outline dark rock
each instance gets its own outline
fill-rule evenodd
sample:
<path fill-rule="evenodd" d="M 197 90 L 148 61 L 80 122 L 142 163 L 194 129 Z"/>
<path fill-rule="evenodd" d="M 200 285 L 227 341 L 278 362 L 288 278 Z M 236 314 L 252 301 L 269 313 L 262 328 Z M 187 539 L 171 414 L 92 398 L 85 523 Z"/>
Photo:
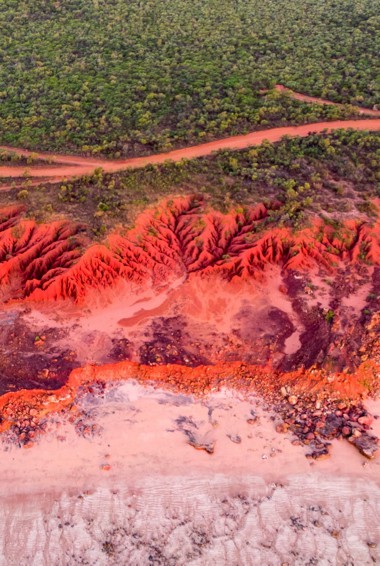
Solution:
<path fill-rule="evenodd" d="M 213 441 L 209 442 L 200 440 L 198 440 L 192 431 L 185 429 L 184 432 L 186 435 L 188 440 L 188 444 L 194 448 L 198 450 L 203 450 L 207 452 L 209 454 L 213 454 L 214 452 L 215 446 L 215 442 Z"/>
<path fill-rule="evenodd" d="M 372 421 L 371 417 L 367 416 L 362 416 L 358 418 L 358 423 L 361 425 L 367 426 L 369 427 L 371 425 Z"/>
<path fill-rule="evenodd" d="M 370 459 L 374 458 L 375 453 L 378 449 L 378 438 L 371 436 L 364 432 L 359 437 L 355 436 L 350 436 L 349 440 L 359 451 L 361 454 Z"/>
<path fill-rule="evenodd" d="M 323 447 L 323 448 L 316 450 L 315 450 L 310 453 L 306 454 L 306 458 L 316 460 L 328 458 L 330 455 L 328 450 L 327 447 Z"/>
<path fill-rule="evenodd" d="M 240 444 L 242 440 L 240 436 L 236 434 L 237 435 L 231 434 L 227 434 L 227 436 L 231 441 L 235 443 Z"/>
<path fill-rule="evenodd" d="M 342 435 L 347 437 L 351 435 L 351 431 L 350 427 L 346 426 L 345 425 L 342 429 Z"/>
<path fill-rule="evenodd" d="M 324 426 L 321 431 L 321 434 L 325 437 L 329 439 L 337 437 L 340 433 L 342 426 L 342 418 L 333 414 L 328 414 Z"/>

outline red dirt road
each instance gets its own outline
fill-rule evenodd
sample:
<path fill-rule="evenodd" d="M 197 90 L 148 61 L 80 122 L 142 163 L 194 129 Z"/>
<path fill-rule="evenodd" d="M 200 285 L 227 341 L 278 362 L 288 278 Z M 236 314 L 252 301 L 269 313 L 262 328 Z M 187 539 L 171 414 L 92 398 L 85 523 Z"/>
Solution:
<path fill-rule="evenodd" d="M 278 92 L 287 93 L 294 99 L 302 102 L 313 103 L 324 105 L 328 105 L 332 106 L 341 107 L 345 106 L 345 105 L 317 97 L 307 95 L 295 92 L 288 88 L 282 85 L 276 85 L 275 88 Z M 380 117 L 380 110 L 370 109 L 351 105 L 360 115 L 364 115 L 376 117 Z"/>
<path fill-rule="evenodd" d="M 209 155 L 214 152 L 227 149 L 234 150 L 260 145 L 264 140 L 275 142 L 280 141 L 284 136 L 297 137 L 295 136 L 305 137 L 313 133 L 351 128 L 357 130 L 380 130 L 380 110 L 374 110 L 357 108 L 359 114 L 364 115 L 377 116 L 377 119 L 340 120 L 327 122 L 321 122 L 296 126 L 280 127 L 222 139 L 165 153 L 122 160 L 109 160 L 90 158 L 74 155 L 56 155 L 44 152 L 34 152 L 7 146 L 0 146 L 0 150 L 10 151 L 28 156 L 32 154 L 36 157 L 50 162 L 55 165 L 31 166 L 0 166 L 0 177 L 18 180 L 16 183 L 20 184 L 20 178 L 36 179 L 31 184 L 60 182 L 72 178 L 90 174 L 97 168 L 101 168 L 106 172 L 116 172 L 132 168 L 139 168 L 151 164 L 159 164 L 169 160 L 177 162 L 184 159 L 191 159 Z M 342 105 L 326 100 L 298 93 L 291 90 L 281 85 L 276 85 L 275 89 L 280 92 L 287 92 L 292 97 L 299 101 L 338 106 Z M 11 183 L 0 185 L 0 190 L 10 190 Z"/>
<path fill-rule="evenodd" d="M 328 122 L 322 122 L 297 126 L 281 127 L 218 140 L 165 153 L 123 160 L 116 160 L 112 161 L 67 155 L 53 156 L 47 153 L 39 153 L 33 152 L 39 159 L 52 159 L 55 164 L 62 164 L 62 167 L 52 166 L 21 167 L 15 166 L 8 166 L 0 167 L 0 176 L 6 178 L 15 178 L 26 177 L 25 171 L 29 172 L 27 178 L 37 178 L 44 182 L 52 183 L 92 173 L 97 168 L 101 168 L 106 172 L 114 172 L 143 167 L 150 164 L 159 164 L 169 160 L 178 162 L 183 159 L 191 159 L 209 155 L 214 152 L 227 149 L 236 150 L 259 145 L 265 140 L 272 142 L 280 141 L 284 136 L 297 137 L 305 137 L 313 133 L 351 128 L 355 130 L 380 130 L 380 118 L 378 119 L 354 120 L 344 120 Z M 17 150 L 21 153 L 27 154 L 26 150 Z M 0 149 L 10 149 L 4 146 Z M 7 189 L 9 185 L 1 187 Z"/>

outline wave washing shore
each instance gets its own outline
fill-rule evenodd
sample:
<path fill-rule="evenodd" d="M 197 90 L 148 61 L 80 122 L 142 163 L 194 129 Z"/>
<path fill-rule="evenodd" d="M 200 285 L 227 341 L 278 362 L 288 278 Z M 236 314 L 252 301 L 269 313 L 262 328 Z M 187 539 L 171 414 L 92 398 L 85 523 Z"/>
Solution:
<path fill-rule="evenodd" d="M 197 401 L 190 396 L 170 393 L 129 382 L 108 385 L 101 396 L 96 391 L 79 394 L 77 401 L 81 415 L 54 415 L 45 420 L 46 433 L 32 449 L 17 448 L 11 435 L 3 435 L 0 534 L 3 551 L 0 560 L 1 566 L 140 565 L 150 564 L 180 566 L 237 565 L 371 565 L 380 559 L 380 461 L 378 456 L 371 460 L 364 459 L 347 441 L 333 441 L 330 459 L 316 461 L 305 458 L 305 447 L 290 443 L 292 438 L 275 432 L 276 417 L 258 396 L 246 397 L 226 389 Z M 375 416 L 380 410 L 380 402 L 371 401 L 368 408 Z M 373 432 L 380 435 L 380 419 L 374 419 Z"/>

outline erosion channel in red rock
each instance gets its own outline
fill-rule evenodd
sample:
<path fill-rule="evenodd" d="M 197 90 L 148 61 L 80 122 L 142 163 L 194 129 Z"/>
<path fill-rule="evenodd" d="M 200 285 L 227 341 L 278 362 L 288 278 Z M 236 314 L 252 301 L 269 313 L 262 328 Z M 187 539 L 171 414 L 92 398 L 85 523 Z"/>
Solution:
<path fill-rule="evenodd" d="M 85 227 L 62 221 L 43 226 L 26 219 L 22 209 L 14 206 L 1 211 L 0 236 L 1 325 L 0 390 L 3 413 L 1 429 L 16 431 L 23 444 L 32 441 L 41 416 L 74 405 L 80 387 L 104 387 L 108 381 L 133 378 L 144 382 L 153 380 L 163 386 L 201 396 L 222 386 L 255 391 L 268 398 L 284 420 L 278 430 L 292 430 L 301 442 L 311 444 L 315 458 L 327 453 L 328 438 L 346 436 L 369 458 L 377 448 L 376 439 L 368 433 L 371 420 L 362 405 L 362 398 L 377 387 L 380 356 L 379 326 L 380 270 L 380 220 L 347 220 L 339 228 L 314 217 L 303 230 L 272 226 L 271 214 L 281 203 L 232 210 L 226 215 L 211 209 L 200 196 L 173 198 L 141 214 L 133 228 L 112 233 L 102 244 L 90 243 Z M 49 402 L 49 390 L 59 390 L 53 403 Z M 93 370 L 79 369 L 93 363 Z"/>

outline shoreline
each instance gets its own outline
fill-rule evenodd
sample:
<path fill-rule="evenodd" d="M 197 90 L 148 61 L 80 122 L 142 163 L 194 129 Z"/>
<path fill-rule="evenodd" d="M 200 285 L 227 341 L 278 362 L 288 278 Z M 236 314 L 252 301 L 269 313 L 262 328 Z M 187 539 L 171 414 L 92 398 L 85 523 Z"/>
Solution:
<path fill-rule="evenodd" d="M 46 431 L 31 448 L 18 448 L 3 439 L 0 496 L 2 511 L 0 518 L 0 566 L 75 566 L 81 564 L 101 566 L 127 564 L 131 566 L 150 564 L 170 566 L 255 565 L 355 564 L 370 565 L 380 557 L 380 534 L 377 511 L 380 507 L 380 459 L 366 460 L 346 440 L 332 441 L 331 458 L 312 462 L 305 457 L 305 447 L 291 444 L 291 438 L 275 431 L 274 416 L 258 396 L 245 397 L 233 391 L 224 390 L 201 400 L 182 394 L 174 394 L 132 382 L 114 384 L 104 395 L 86 393 L 79 401 L 81 412 L 69 421 L 63 415 L 50 417 Z M 213 453 L 197 449 L 190 442 L 195 439 L 200 445 L 213 446 Z M 380 410 L 378 399 L 369 403 L 372 411 Z M 379 435 L 379 419 L 373 425 Z"/>
<path fill-rule="evenodd" d="M 31 447 L 18 447 L 10 433 L 2 433 L 2 479 L 0 483 L 0 497 L 20 493 L 34 493 L 52 488 L 65 489 L 113 485 L 119 481 L 133 482 L 140 479 L 142 472 L 149 477 L 184 476 L 192 475 L 211 478 L 218 474 L 234 476 L 258 476 L 269 482 L 300 473 L 358 477 L 380 484 L 380 454 L 370 460 L 361 455 L 348 441 L 341 439 L 331 441 L 331 456 L 317 460 L 305 458 L 309 447 L 300 445 L 293 434 L 276 432 L 278 417 L 258 395 L 245 395 L 233 390 L 224 389 L 200 399 L 184 394 L 177 394 L 129 381 L 111 384 L 104 392 L 85 393 L 77 402 L 75 412 L 49 414 L 45 420 L 45 430 Z M 366 404 L 374 415 L 380 414 L 380 400 L 370 400 Z M 380 437 L 380 419 L 374 419 L 370 433 Z"/>
<path fill-rule="evenodd" d="M 98 488 L 81 492 L 68 491 L 2 498 L 2 514 L 0 520 L 1 566 L 75 566 L 81 564 L 101 566 L 126 564 L 133 566 L 149 564 L 175 566 L 247 565 L 294 566 L 339 564 L 372 565 L 380 558 L 380 536 L 377 510 L 380 504 L 380 488 L 372 482 L 349 478 L 331 478 L 313 474 L 288 477 L 281 483 L 268 483 L 258 477 L 232 478 L 220 475 L 214 477 L 211 483 L 208 478 L 172 477 L 126 485 Z"/>

